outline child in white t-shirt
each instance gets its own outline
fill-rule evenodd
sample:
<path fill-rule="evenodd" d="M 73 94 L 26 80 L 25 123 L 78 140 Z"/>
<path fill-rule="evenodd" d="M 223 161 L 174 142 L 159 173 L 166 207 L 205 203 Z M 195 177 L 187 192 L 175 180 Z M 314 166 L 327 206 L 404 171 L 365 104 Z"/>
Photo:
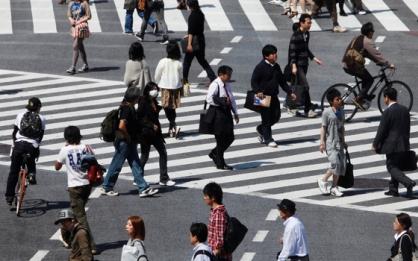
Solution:
<path fill-rule="evenodd" d="M 67 126 L 64 131 L 64 136 L 66 143 L 64 147 L 62 147 L 59 153 L 57 161 L 55 163 L 55 169 L 60 170 L 65 163 L 68 179 L 68 189 L 71 207 L 76 218 L 80 225 L 87 229 L 90 235 L 90 244 L 93 253 L 97 251 L 86 216 L 85 207 L 92 189 L 86 172 L 81 171 L 81 166 L 82 156 L 88 154 L 94 155 L 92 148 L 89 145 L 81 144 L 81 136 L 79 128 L 75 126 Z M 70 236 L 62 232 L 64 241 L 68 240 L 67 236 Z"/>

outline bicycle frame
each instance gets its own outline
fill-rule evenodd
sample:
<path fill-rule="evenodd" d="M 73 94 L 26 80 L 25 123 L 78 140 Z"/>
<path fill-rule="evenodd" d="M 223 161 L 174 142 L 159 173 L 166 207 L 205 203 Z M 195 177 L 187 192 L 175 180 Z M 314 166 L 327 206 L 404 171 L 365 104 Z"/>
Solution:
<path fill-rule="evenodd" d="M 378 75 L 373 77 L 372 76 L 373 80 L 378 79 L 379 79 L 377 83 L 376 83 L 368 90 L 368 94 L 371 95 L 373 95 L 380 87 L 385 86 L 390 82 L 385 72 L 386 68 L 382 69 L 381 69 Z M 355 76 L 356 85 L 354 86 L 353 87 L 353 91 L 354 89 L 360 93 L 361 89 L 361 85 L 362 81 L 358 79 L 359 78 Z M 383 83 L 384 81 L 384 85 L 380 85 Z"/>
<path fill-rule="evenodd" d="M 18 174 L 19 175 L 18 184 L 18 190 L 16 198 L 16 215 L 20 217 L 20 211 L 23 201 L 23 199 L 25 195 L 26 189 L 29 183 L 27 179 L 28 174 L 28 170 L 27 166 L 28 158 L 31 155 L 25 154 L 23 157 L 21 169 Z"/>

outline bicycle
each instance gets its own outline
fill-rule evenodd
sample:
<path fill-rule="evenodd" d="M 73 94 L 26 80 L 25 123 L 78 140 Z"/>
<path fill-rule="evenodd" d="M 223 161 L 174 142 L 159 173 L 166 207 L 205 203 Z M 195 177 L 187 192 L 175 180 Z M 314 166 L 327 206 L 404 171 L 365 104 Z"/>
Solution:
<path fill-rule="evenodd" d="M 29 183 L 28 178 L 28 169 L 27 165 L 28 159 L 32 156 L 29 154 L 24 154 L 22 160 L 21 170 L 19 172 L 18 176 L 17 191 L 15 199 L 16 210 L 16 214 L 19 218 L 20 212 L 27 187 Z"/>
<path fill-rule="evenodd" d="M 375 98 L 375 92 L 380 88 L 378 95 L 377 105 L 380 112 L 383 113 L 384 107 L 384 100 L 383 93 L 386 88 L 396 88 L 398 95 L 398 103 L 405 106 L 410 111 L 413 105 L 413 95 L 411 90 L 409 86 L 405 83 L 401 81 L 397 80 L 391 80 L 394 74 L 394 70 L 387 75 L 385 71 L 391 67 L 388 66 L 382 66 L 380 70 L 378 75 L 373 77 L 373 79 L 380 79 L 369 89 L 368 93 L 369 97 Z M 362 81 L 355 77 L 355 84 L 351 86 L 345 83 L 338 83 L 331 86 L 325 91 L 322 97 L 321 102 L 321 107 L 322 111 L 326 108 L 330 106 L 327 100 L 326 96 L 329 91 L 333 89 L 337 89 L 341 94 L 341 96 L 344 102 L 345 120 L 347 122 L 351 120 L 360 108 L 352 102 L 357 96 L 360 93 Z"/>

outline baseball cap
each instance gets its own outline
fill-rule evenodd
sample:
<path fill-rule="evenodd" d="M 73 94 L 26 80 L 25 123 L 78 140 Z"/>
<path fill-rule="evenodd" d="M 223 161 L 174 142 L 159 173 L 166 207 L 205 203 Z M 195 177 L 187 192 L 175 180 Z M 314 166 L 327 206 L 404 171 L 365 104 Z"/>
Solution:
<path fill-rule="evenodd" d="M 70 209 L 62 209 L 58 214 L 57 220 L 53 223 L 56 225 L 67 219 L 74 219 L 75 217 L 72 210 Z"/>
<path fill-rule="evenodd" d="M 279 210 L 288 211 L 294 213 L 296 211 L 295 204 L 294 202 L 288 199 L 284 199 L 278 204 L 277 205 L 279 209 Z"/>
<path fill-rule="evenodd" d="M 40 99 L 36 97 L 33 97 L 28 100 L 28 103 L 26 107 L 29 110 L 36 110 L 42 106 Z"/>

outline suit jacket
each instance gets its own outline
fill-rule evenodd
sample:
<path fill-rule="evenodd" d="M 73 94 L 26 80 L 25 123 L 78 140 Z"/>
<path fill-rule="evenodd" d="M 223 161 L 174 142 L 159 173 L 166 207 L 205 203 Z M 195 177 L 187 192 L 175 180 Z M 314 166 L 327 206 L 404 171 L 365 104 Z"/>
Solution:
<path fill-rule="evenodd" d="M 409 112 L 407 108 L 397 103 L 394 103 L 388 108 L 384 111 L 378 129 L 376 136 L 372 145 L 376 148 L 376 152 L 382 154 L 387 154 L 399 152 L 405 152 L 410 150 L 410 145 L 409 141 L 410 135 L 410 116 Z"/>

